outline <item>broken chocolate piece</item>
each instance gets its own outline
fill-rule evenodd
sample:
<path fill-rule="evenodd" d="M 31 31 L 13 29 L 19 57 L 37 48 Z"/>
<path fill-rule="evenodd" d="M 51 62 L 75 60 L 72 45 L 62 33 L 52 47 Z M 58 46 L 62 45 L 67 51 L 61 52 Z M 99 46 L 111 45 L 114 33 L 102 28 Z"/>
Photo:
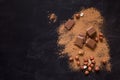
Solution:
<path fill-rule="evenodd" d="M 96 31 L 94 27 L 91 27 L 87 29 L 87 33 L 90 37 L 94 37 L 96 33 Z"/>
<path fill-rule="evenodd" d="M 87 38 L 86 44 L 87 46 L 93 49 L 96 47 L 96 43 L 93 39 L 89 38 L 88 40 Z"/>
<path fill-rule="evenodd" d="M 74 20 L 69 19 L 64 25 L 64 27 L 68 30 L 69 30 L 74 26 L 75 22 Z"/>
<path fill-rule="evenodd" d="M 83 37 L 78 36 L 75 41 L 74 44 L 79 47 L 82 48 L 83 47 L 84 39 Z"/>

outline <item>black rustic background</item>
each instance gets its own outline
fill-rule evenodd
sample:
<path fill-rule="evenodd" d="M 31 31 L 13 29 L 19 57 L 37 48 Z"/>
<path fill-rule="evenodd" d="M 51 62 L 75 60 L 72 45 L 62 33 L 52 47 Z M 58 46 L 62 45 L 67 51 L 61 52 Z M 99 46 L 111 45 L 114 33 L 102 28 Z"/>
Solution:
<path fill-rule="evenodd" d="M 120 11 L 119 0 L 0 0 L 0 80 L 120 80 L 120 41 Z M 77 11 L 78 11 L 83 8 L 87 8 L 89 7 L 94 7 L 101 11 L 102 16 L 104 16 L 105 20 L 105 25 L 104 32 L 106 36 L 109 41 L 108 42 L 110 46 L 111 51 L 110 52 L 112 67 L 112 72 L 110 73 L 103 71 L 102 70 L 99 74 L 93 73 L 86 77 L 82 72 L 72 72 L 68 67 L 67 60 L 67 56 L 63 58 L 59 58 L 58 53 L 57 55 L 58 48 L 56 43 L 57 39 L 57 35 L 56 30 L 60 24 L 61 23 L 69 18 Z M 52 12 L 54 12 L 58 17 L 58 18 L 57 22 L 52 24 L 48 24 L 48 20 L 47 15 Z"/>

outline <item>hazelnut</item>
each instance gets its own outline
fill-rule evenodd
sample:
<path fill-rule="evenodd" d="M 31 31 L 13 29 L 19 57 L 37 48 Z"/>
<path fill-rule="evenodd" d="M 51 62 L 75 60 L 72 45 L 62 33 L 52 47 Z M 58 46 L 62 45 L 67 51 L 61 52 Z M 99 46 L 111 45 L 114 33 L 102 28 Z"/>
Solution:
<path fill-rule="evenodd" d="M 75 60 L 79 60 L 79 57 L 77 56 L 75 56 Z"/>
<path fill-rule="evenodd" d="M 88 71 L 92 71 L 92 68 L 90 67 L 88 67 Z"/>
<path fill-rule="evenodd" d="M 95 71 L 99 71 L 100 70 L 99 66 L 96 66 L 95 69 Z"/>
<path fill-rule="evenodd" d="M 84 65 L 87 65 L 88 63 L 89 62 L 84 62 Z"/>
<path fill-rule="evenodd" d="M 84 58 L 84 62 L 88 62 L 88 59 L 86 58 Z"/>
<path fill-rule="evenodd" d="M 76 13 L 78 14 L 75 14 L 76 19 L 79 19 L 80 18 L 80 14 Z"/>
<path fill-rule="evenodd" d="M 94 60 L 94 57 L 92 56 L 90 56 L 90 60 Z"/>
<path fill-rule="evenodd" d="M 86 70 L 85 73 L 85 75 L 88 75 L 89 73 L 90 72 Z"/>
<path fill-rule="evenodd" d="M 90 61 L 94 64 L 95 64 L 95 60 Z"/>
<path fill-rule="evenodd" d="M 103 37 L 99 37 L 99 40 L 102 41 L 103 41 Z"/>
<path fill-rule="evenodd" d="M 87 69 L 88 66 L 85 65 L 84 64 L 83 69 Z"/>
<path fill-rule="evenodd" d="M 98 42 L 98 37 L 97 38 L 96 36 L 95 41 Z"/>
<path fill-rule="evenodd" d="M 84 68 L 83 64 L 81 67 L 80 65 L 80 69 L 83 70 Z"/>
<path fill-rule="evenodd" d="M 80 15 L 81 17 L 84 16 L 84 13 L 81 12 Z"/>
<path fill-rule="evenodd" d="M 91 66 L 93 69 L 94 65 L 95 64 L 90 64 L 90 68 Z"/>
<path fill-rule="evenodd" d="M 73 60 L 72 56 L 71 58 L 70 56 L 69 61 L 72 62 Z"/>
<path fill-rule="evenodd" d="M 84 51 L 80 50 L 78 53 L 78 55 L 84 55 Z"/>
<path fill-rule="evenodd" d="M 78 60 L 77 62 L 77 66 L 80 66 L 80 62 Z"/>
<path fill-rule="evenodd" d="M 102 61 L 103 64 L 106 64 L 107 62 L 104 58 Z"/>
<path fill-rule="evenodd" d="M 103 33 L 100 32 L 99 35 L 99 37 L 103 37 Z"/>

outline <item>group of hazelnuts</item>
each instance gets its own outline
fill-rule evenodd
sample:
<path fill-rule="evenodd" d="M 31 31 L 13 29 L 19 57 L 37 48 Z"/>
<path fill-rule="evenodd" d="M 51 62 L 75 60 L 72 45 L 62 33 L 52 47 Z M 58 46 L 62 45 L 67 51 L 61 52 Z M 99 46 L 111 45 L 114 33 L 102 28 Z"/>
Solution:
<path fill-rule="evenodd" d="M 93 56 L 88 57 L 90 58 L 85 58 L 83 59 L 83 63 L 81 65 L 80 60 L 78 55 L 76 56 L 74 57 L 76 58 L 70 57 L 69 56 L 69 60 L 71 63 L 74 62 L 75 59 L 76 63 L 79 68 L 79 69 L 83 71 L 85 75 L 87 75 L 91 72 L 99 72 L 100 70 L 100 68 L 97 64 L 96 66 L 96 62 Z M 102 60 L 102 64 L 104 65 L 108 62 L 105 60 L 106 59 Z"/>

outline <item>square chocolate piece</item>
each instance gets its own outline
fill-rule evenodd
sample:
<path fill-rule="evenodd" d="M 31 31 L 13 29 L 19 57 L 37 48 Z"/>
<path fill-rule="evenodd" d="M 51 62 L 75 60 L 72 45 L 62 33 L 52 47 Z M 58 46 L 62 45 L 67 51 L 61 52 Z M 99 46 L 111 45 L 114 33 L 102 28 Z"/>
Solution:
<path fill-rule="evenodd" d="M 87 34 L 91 37 L 95 36 L 96 32 L 95 28 L 93 27 L 91 27 L 87 29 Z"/>
<path fill-rule="evenodd" d="M 86 33 L 80 33 L 79 35 L 81 38 L 82 36 L 85 43 L 86 37 Z"/>
<path fill-rule="evenodd" d="M 69 19 L 64 25 L 64 27 L 68 30 L 69 30 L 74 26 L 75 22 L 74 20 Z"/>
<path fill-rule="evenodd" d="M 82 48 L 83 47 L 84 39 L 83 37 L 78 36 L 75 41 L 74 44 L 79 47 Z"/>
<path fill-rule="evenodd" d="M 96 46 L 96 41 L 92 40 L 94 39 L 88 38 L 86 42 L 86 44 L 89 48 L 94 49 Z"/>

